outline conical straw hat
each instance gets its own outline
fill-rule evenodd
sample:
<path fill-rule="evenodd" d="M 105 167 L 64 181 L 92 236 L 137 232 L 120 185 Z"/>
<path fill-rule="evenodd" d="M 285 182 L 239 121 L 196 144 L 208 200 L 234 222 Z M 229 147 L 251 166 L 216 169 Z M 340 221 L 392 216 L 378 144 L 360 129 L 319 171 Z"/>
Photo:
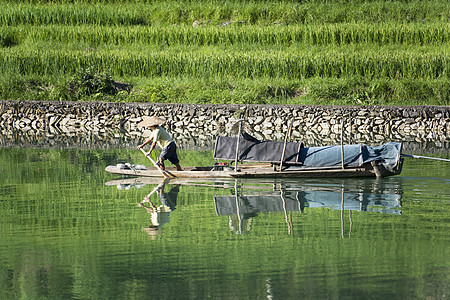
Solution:
<path fill-rule="evenodd" d="M 144 120 L 137 125 L 140 127 L 146 127 L 162 125 L 165 121 L 164 119 L 157 117 L 151 116 L 153 117 L 143 116 L 143 118 Z"/>

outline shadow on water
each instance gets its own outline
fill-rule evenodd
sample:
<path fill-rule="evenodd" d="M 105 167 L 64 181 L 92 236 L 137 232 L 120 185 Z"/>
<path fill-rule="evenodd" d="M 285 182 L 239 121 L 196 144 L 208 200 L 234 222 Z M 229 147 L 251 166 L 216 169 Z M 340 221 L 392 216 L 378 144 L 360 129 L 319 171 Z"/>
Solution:
<path fill-rule="evenodd" d="M 402 205 L 401 200 L 403 192 L 402 185 L 402 179 L 398 177 L 380 180 L 366 179 L 297 180 L 289 179 L 239 180 L 223 180 L 167 179 L 160 182 L 155 178 L 139 177 L 141 178 L 130 178 L 108 181 L 105 185 L 114 186 L 121 190 L 128 190 L 132 188 L 145 188 L 148 184 L 157 186 L 139 202 L 138 206 L 146 209 L 151 215 L 152 224 L 144 229 L 149 235 L 154 236 L 159 233 L 162 226 L 169 221 L 169 215 L 176 207 L 177 199 L 181 185 L 204 187 L 225 190 L 228 195 L 213 195 L 215 211 L 217 216 L 229 216 L 229 229 L 233 232 L 240 234 L 250 231 L 252 220 L 262 213 L 280 212 L 284 214 L 284 218 L 287 225 L 288 234 L 292 234 L 292 214 L 304 214 L 306 210 L 322 209 L 341 210 L 341 221 L 342 237 L 344 237 L 344 213 L 348 215 L 350 230 L 349 235 L 351 234 L 352 218 L 352 211 L 382 213 L 400 215 Z M 158 195 L 161 205 L 157 206 L 151 199 L 152 195 Z"/>

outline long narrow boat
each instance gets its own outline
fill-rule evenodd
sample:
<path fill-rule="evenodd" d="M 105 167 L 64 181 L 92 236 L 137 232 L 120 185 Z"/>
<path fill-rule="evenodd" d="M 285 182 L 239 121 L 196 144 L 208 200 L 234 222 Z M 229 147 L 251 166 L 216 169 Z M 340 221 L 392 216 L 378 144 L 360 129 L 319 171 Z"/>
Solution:
<path fill-rule="evenodd" d="M 362 144 L 314 147 L 304 147 L 303 143 L 271 141 L 260 141 L 247 134 L 243 134 L 236 137 L 229 137 L 219 136 L 216 141 L 214 153 L 214 159 L 223 162 L 207 167 L 201 167 L 185 168 L 182 172 L 171 168 L 166 168 L 167 175 L 174 178 L 295 178 L 318 177 L 383 177 L 401 174 L 403 159 L 401 155 L 401 143 L 392 142 L 375 147 Z M 107 166 L 106 171 L 115 174 L 134 176 L 163 177 L 162 173 L 153 167 L 136 167 L 123 165 Z M 223 161 L 234 161 L 234 164 L 229 164 Z M 236 164 L 236 160 L 247 163 Z"/>
<path fill-rule="evenodd" d="M 273 167 L 267 164 L 240 164 L 237 173 L 233 170 L 215 170 L 215 166 L 207 167 L 200 167 L 186 168 L 182 171 L 176 171 L 175 168 L 166 168 L 166 172 L 173 178 L 310 178 L 339 177 L 343 178 L 362 177 L 377 177 L 374 167 L 370 164 L 366 164 L 360 167 L 354 167 L 342 169 L 336 168 L 298 169 L 290 171 L 286 170 L 281 172 L 273 170 Z M 163 177 L 161 173 L 154 167 L 147 167 L 144 169 L 126 168 L 111 165 L 106 167 L 106 171 L 113 174 L 132 176 Z M 401 173 L 401 162 L 398 167 L 392 171 L 387 169 L 382 166 L 377 166 L 378 170 L 382 177 L 397 175 Z"/>

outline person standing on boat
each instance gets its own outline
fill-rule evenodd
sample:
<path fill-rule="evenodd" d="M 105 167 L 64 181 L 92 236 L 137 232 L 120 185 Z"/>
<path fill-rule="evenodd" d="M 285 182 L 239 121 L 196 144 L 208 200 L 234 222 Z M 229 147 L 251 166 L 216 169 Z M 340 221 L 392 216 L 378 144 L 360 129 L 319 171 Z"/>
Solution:
<path fill-rule="evenodd" d="M 156 146 L 157 145 L 161 147 L 162 151 L 158 160 L 158 164 L 162 170 L 165 170 L 164 160 L 169 160 L 172 164 L 176 166 L 177 171 L 181 171 L 182 169 L 179 163 L 177 152 L 177 147 L 175 143 L 171 137 L 161 126 L 165 121 L 164 119 L 156 117 L 144 117 L 144 120 L 137 126 L 144 127 L 149 127 L 152 131 L 151 136 L 142 144 L 138 145 L 138 148 L 141 149 L 147 144 L 152 143 L 149 151 L 144 155 L 146 156 L 150 155 Z"/>

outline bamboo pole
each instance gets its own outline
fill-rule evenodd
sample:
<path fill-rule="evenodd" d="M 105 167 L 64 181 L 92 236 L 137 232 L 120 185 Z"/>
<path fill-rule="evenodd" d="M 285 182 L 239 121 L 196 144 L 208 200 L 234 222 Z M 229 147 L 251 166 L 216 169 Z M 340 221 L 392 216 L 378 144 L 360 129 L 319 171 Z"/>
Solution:
<path fill-rule="evenodd" d="M 237 172 L 238 159 L 239 151 L 239 144 L 242 131 L 242 120 L 237 121 L 240 122 L 239 126 L 239 130 L 238 134 L 236 147 L 235 162 L 235 170 L 233 171 Z"/>
<path fill-rule="evenodd" d="M 144 149 L 140 148 L 141 152 L 151 161 L 156 168 L 163 176 L 163 177 L 168 178 L 172 178 L 176 176 L 170 176 L 166 171 L 162 170 L 159 166 L 150 156 L 151 155 L 146 155 L 146 153 Z"/>
<path fill-rule="evenodd" d="M 290 140 L 291 134 L 293 123 L 293 121 L 291 121 L 288 127 L 288 130 L 286 134 L 284 143 L 283 150 L 280 162 L 280 170 L 278 171 L 282 172 L 282 168 L 283 162 L 285 158 L 286 145 L 287 145 L 288 140 Z"/>
<path fill-rule="evenodd" d="M 342 167 L 343 171 L 345 169 L 344 162 L 344 147 L 343 143 L 344 127 L 344 120 L 342 117 L 341 124 L 341 153 Z"/>
<path fill-rule="evenodd" d="M 238 224 L 239 234 L 242 234 L 243 230 L 242 225 L 242 221 L 240 212 L 239 197 L 239 193 L 237 187 L 237 180 L 235 180 L 234 188 L 235 192 L 236 209 L 238 220 Z"/>
<path fill-rule="evenodd" d="M 422 156 L 416 155 L 402 154 L 402 156 L 413 158 L 420 158 L 427 159 L 438 160 L 443 161 L 450 162 L 450 159 L 439 158 L 433 157 Z"/>
<path fill-rule="evenodd" d="M 146 195 L 147 198 L 151 198 L 149 197 L 154 193 L 159 189 L 160 189 L 167 183 L 168 179 L 169 178 L 164 178 L 162 182 L 155 187 L 150 193 Z M 143 202 L 149 202 L 144 200 Z"/>
<path fill-rule="evenodd" d="M 344 213 L 344 189 L 342 186 L 341 191 L 341 237 L 344 238 L 344 217 L 343 219 Z"/>
<path fill-rule="evenodd" d="M 285 216 L 285 220 L 287 224 L 288 228 L 288 235 L 290 235 L 292 234 L 292 230 L 291 223 L 289 219 L 288 213 L 286 207 L 286 201 L 284 195 L 283 189 L 281 187 L 280 189 L 280 195 L 282 200 L 283 208 Z"/>
<path fill-rule="evenodd" d="M 380 171 L 376 162 L 374 161 L 372 161 L 371 164 L 374 170 L 375 174 L 377 178 L 381 178 L 383 177 L 381 172 Z"/>

